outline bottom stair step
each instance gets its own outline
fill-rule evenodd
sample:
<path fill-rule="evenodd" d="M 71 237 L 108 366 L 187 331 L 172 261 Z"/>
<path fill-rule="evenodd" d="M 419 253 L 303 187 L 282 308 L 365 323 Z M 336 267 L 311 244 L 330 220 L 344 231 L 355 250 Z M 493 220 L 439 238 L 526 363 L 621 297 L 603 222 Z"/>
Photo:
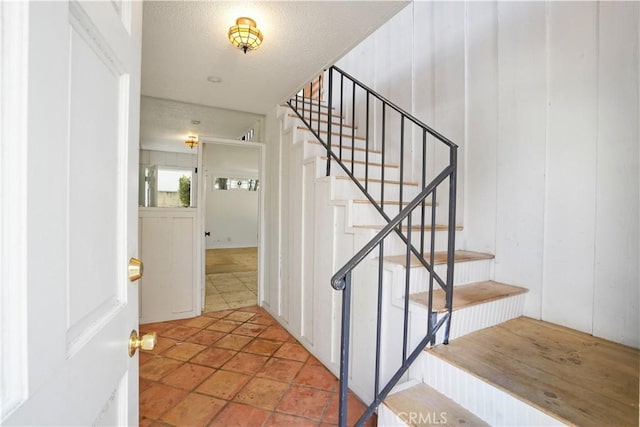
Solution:
<path fill-rule="evenodd" d="M 640 356 L 639 350 L 550 323 L 525 317 L 519 318 L 452 340 L 449 345 L 438 346 L 425 352 L 422 367 L 423 381 L 466 407 L 493 425 L 530 425 L 627 426 L 638 425 L 639 380 L 638 363 Z"/>
<path fill-rule="evenodd" d="M 527 289 L 498 282 L 492 281 L 487 281 L 458 286 L 454 288 L 453 299 L 453 309 L 457 310 L 472 306 L 497 300 L 502 298 L 506 298 L 528 292 Z M 433 293 L 433 311 L 440 313 L 447 311 L 446 307 L 445 294 L 442 289 L 436 289 Z M 419 292 L 410 296 L 410 300 L 425 307 L 428 307 L 428 292 Z"/>
<path fill-rule="evenodd" d="M 378 419 L 378 426 L 468 426 L 489 426 L 486 422 L 452 400 L 423 383 L 419 384 L 389 396 L 385 400 Z"/>

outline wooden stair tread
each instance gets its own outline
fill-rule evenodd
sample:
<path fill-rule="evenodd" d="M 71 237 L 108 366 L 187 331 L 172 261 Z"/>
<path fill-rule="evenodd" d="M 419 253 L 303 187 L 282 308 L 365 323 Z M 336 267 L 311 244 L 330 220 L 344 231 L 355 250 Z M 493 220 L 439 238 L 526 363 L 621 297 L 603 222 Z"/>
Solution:
<path fill-rule="evenodd" d="M 297 105 L 298 109 L 302 109 L 304 103 L 305 110 L 308 111 L 309 107 L 313 107 L 317 111 L 319 105 L 321 109 L 327 111 L 329 107 L 326 103 L 322 102 L 318 103 L 317 100 L 309 100 L 308 98 L 302 99 L 304 98 L 298 98 Z M 289 99 L 291 103 L 295 108 L 296 104 L 296 98 Z M 286 104 L 281 104 L 282 106 L 289 107 L 288 103 L 284 103 Z M 335 107 L 331 107 L 332 112 L 336 110 Z"/>
<path fill-rule="evenodd" d="M 358 127 L 343 123 L 341 127 L 353 128 L 358 129 Z M 339 127 L 340 125 L 339 121 L 335 121 L 331 120 L 332 126 L 335 125 Z M 300 118 L 295 114 L 289 113 L 289 117 L 294 118 Z M 317 124 L 318 122 L 317 118 L 312 117 L 312 122 Z M 328 120 L 320 120 L 319 122 L 324 124 L 328 124 Z M 341 116 L 332 115 L 332 116 L 337 118 L 338 120 Z"/>
<path fill-rule="evenodd" d="M 343 139 L 352 140 L 362 141 L 366 141 L 366 138 L 360 137 L 356 135 L 352 137 L 352 135 L 343 133 L 342 134 Z M 305 131 L 312 131 L 308 127 L 302 126 L 298 126 L 298 130 Z M 332 146 L 339 147 L 339 140 L 337 139 L 334 141 L 332 141 Z M 338 132 L 331 132 L 332 137 L 339 137 L 341 134 Z M 320 130 L 319 134 L 327 134 L 327 132 L 323 130 Z M 313 131 L 317 132 L 317 129 L 313 129 Z M 345 148 L 344 146 L 343 144 L 343 148 Z"/>
<path fill-rule="evenodd" d="M 368 151 L 364 148 L 347 146 L 343 146 L 342 149 L 345 150 L 351 150 L 364 152 Z M 309 143 L 319 145 L 323 145 L 317 139 L 314 138 L 306 141 Z M 381 151 L 372 149 L 369 149 L 368 152 L 371 153 L 377 154 L 381 154 Z M 335 152 L 339 152 L 340 147 L 333 144 L 332 143 L 332 148 Z M 348 161 L 350 162 L 350 158 Z"/>
<path fill-rule="evenodd" d="M 588 334 L 553 324 L 524 317 L 520 317 L 492 327 L 480 330 L 453 340 L 446 346 L 438 346 L 427 351 L 431 354 L 489 383 L 566 424 L 584 426 L 618 425 L 625 426 L 637 425 L 638 419 L 640 350 L 595 337 Z"/>
<path fill-rule="evenodd" d="M 493 259 L 495 255 L 484 253 L 462 250 L 456 250 L 454 259 L 456 263 L 482 260 Z M 399 264 L 405 266 L 405 262 L 406 256 L 404 255 L 392 255 L 384 257 L 385 262 Z M 447 256 L 447 251 L 439 251 L 434 253 L 434 265 L 446 264 Z M 410 267 L 421 267 L 422 265 L 412 253 Z M 428 262 L 429 258 L 429 253 L 424 253 L 423 256 Z"/>
<path fill-rule="evenodd" d="M 404 201 L 400 203 L 400 202 L 396 200 L 392 200 L 390 201 L 384 201 L 385 206 L 386 205 L 393 205 L 397 206 L 401 204 L 401 205 L 405 206 L 409 204 L 411 202 L 409 201 Z M 363 204 L 370 204 L 371 202 L 367 199 L 357 199 L 352 201 L 354 202 L 352 203 Z M 431 202 L 427 200 L 426 206 L 431 206 Z M 376 200 L 376 204 L 380 204 L 380 200 Z"/>
<path fill-rule="evenodd" d="M 401 181 L 393 180 L 386 180 L 385 178 L 384 183 L 387 184 L 395 184 L 399 185 Z M 402 184 L 405 186 L 418 186 L 418 184 L 419 183 L 406 181 Z M 371 183 L 378 183 L 383 182 L 379 179 L 375 178 L 368 178 L 368 182 Z M 335 176 L 336 179 L 346 180 L 350 180 L 352 179 L 348 176 Z M 364 177 L 356 177 L 356 178 L 359 182 L 363 182 L 365 181 Z"/>
<path fill-rule="evenodd" d="M 528 292 L 528 289 L 493 281 L 483 281 L 454 287 L 453 298 L 453 310 L 456 310 L 521 294 Z M 438 287 L 433 292 L 433 310 L 439 313 L 447 311 L 444 291 Z M 421 292 L 410 295 L 410 300 L 425 307 L 428 307 L 428 292 Z"/>
<path fill-rule="evenodd" d="M 444 231 L 448 230 L 448 226 L 445 224 L 436 224 L 434 227 L 429 224 L 425 224 L 424 228 L 419 225 L 412 225 L 411 230 L 414 231 L 430 231 L 433 229 L 436 231 Z M 357 228 L 377 230 L 380 230 L 387 225 L 382 225 L 378 224 L 376 225 L 355 225 L 352 227 Z M 402 231 L 406 232 L 408 228 L 407 226 L 402 226 Z M 461 226 L 456 226 L 456 230 L 461 230 L 464 228 Z M 416 260 L 420 266 L 421 264 L 416 259 Z M 387 260 L 387 257 L 384 258 Z M 435 263 L 438 264 L 438 262 Z"/>
<path fill-rule="evenodd" d="M 301 115 L 307 119 L 309 118 L 309 110 L 305 109 L 303 113 L 300 105 L 299 111 Z M 318 111 L 313 109 L 311 117 L 312 121 L 316 121 L 318 116 Z M 320 117 L 329 117 L 328 111 L 325 109 L 320 111 Z M 281 106 L 287 108 L 294 112 L 291 116 L 295 118 L 299 118 L 297 114 L 295 114 L 295 110 L 287 105 Z M 341 116 L 332 111 L 331 117 L 336 119 L 339 121 L 341 118 Z M 332 123 L 336 123 L 336 122 L 332 120 Z M 343 119 L 344 122 L 344 118 Z"/>
<path fill-rule="evenodd" d="M 387 164 L 389 163 L 385 164 L 385 168 L 399 168 L 399 166 L 395 164 Z M 383 165 L 381 163 L 369 162 L 370 167 L 371 166 L 380 167 Z M 353 163 L 356 164 L 366 164 L 367 162 L 359 160 L 354 160 Z M 343 160 L 346 164 L 350 164 L 351 160 L 349 159 L 345 159 L 347 160 Z M 328 157 L 324 156 L 321 156 L 321 159 L 326 161 Z"/>
<path fill-rule="evenodd" d="M 424 383 L 420 383 L 412 387 L 389 396 L 384 400 L 384 404 L 392 410 L 407 425 L 416 427 L 437 425 L 442 426 L 489 426 L 486 422 L 455 402 Z"/>

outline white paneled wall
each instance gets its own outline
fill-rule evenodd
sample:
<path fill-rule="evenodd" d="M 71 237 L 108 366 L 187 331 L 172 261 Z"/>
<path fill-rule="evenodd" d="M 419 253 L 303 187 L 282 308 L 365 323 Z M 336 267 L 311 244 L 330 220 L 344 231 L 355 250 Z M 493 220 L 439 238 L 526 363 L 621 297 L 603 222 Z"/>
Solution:
<path fill-rule="evenodd" d="M 458 223 L 464 223 L 463 248 L 496 253 L 495 279 L 529 288 L 525 310 L 526 315 L 561 324 L 633 346 L 640 347 L 639 290 L 639 197 L 639 38 L 640 4 L 636 2 L 468 2 L 414 2 L 339 61 L 338 65 L 458 143 L 462 168 L 460 173 Z M 445 154 L 435 152 L 436 163 Z"/>
<path fill-rule="evenodd" d="M 496 189 L 496 218 L 485 218 L 496 223 L 496 280 L 525 287 L 531 290 L 525 305 L 525 313 L 540 318 L 540 299 L 542 295 L 543 244 L 545 196 L 545 121 L 546 117 L 545 50 L 545 2 L 528 3 L 498 3 L 497 27 L 488 30 L 498 32 L 498 101 L 496 114 L 498 119 L 497 157 L 476 171 L 481 177 L 485 168 L 496 168 L 497 176 Z M 482 212 L 472 210 L 466 215 L 483 215 Z M 469 199 L 472 204 L 474 196 L 470 194 Z M 471 236 L 475 230 L 468 230 Z"/>
<path fill-rule="evenodd" d="M 639 324 L 639 268 L 640 263 L 638 230 L 640 226 L 639 202 L 640 184 L 638 168 L 640 161 L 639 144 L 640 89 L 638 64 L 640 53 L 640 4 L 636 2 L 620 3 L 599 3 L 598 78 L 598 95 L 596 165 L 596 226 L 595 230 L 594 297 L 593 333 L 637 346 L 640 339 Z"/>
<path fill-rule="evenodd" d="M 548 47 L 547 52 L 547 117 L 546 174 L 544 242 L 544 261 L 542 307 L 542 315 L 545 319 L 585 331 L 591 331 L 593 310 L 594 264 L 594 248 L 596 224 L 596 169 L 598 90 L 598 2 L 572 4 L 559 2 L 547 4 Z M 573 302 L 571 310 L 565 310 L 567 302 Z M 573 31 L 567 31 L 565 27 L 570 21 Z"/>
<path fill-rule="evenodd" d="M 196 210 L 192 208 L 139 208 L 139 257 L 144 260 L 145 273 L 140 282 L 140 323 L 148 323 L 193 317 L 200 314 L 199 287 L 197 281 L 196 230 Z"/>

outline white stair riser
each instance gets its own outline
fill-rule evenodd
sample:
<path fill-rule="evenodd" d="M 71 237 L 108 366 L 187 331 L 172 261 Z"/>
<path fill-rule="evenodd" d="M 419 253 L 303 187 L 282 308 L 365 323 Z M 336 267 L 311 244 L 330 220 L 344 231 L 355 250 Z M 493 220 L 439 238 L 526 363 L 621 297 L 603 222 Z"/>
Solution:
<path fill-rule="evenodd" d="M 322 113 L 326 113 L 329 109 L 327 103 L 323 102 L 318 103 L 316 100 L 298 98 L 297 101 L 295 97 L 290 100 L 292 108 L 287 107 L 288 111 L 295 114 L 293 108 L 296 108 L 301 114 L 304 110 L 308 115 L 309 110 L 313 110 L 316 114 L 319 108 Z M 336 108 L 331 109 L 336 115 Z"/>
<path fill-rule="evenodd" d="M 458 286 L 473 283 L 492 280 L 493 276 L 493 259 L 454 263 L 454 286 Z M 410 272 L 410 293 L 424 292 L 428 290 L 430 273 L 423 267 L 413 267 Z M 404 266 L 390 263 L 386 263 L 385 267 L 391 274 L 394 285 L 394 300 L 403 298 L 406 273 Z M 443 264 L 435 266 L 435 272 L 444 282 L 446 279 L 447 266 Z M 438 286 L 434 278 L 434 288 L 435 290 Z"/>
<path fill-rule="evenodd" d="M 375 207 L 367 203 L 353 203 L 352 210 L 352 225 L 385 225 L 388 223 Z M 418 207 L 412 211 L 411 216 L 412 224 L 415 226 L 421 224 L 422 218 L 422 211 L 421 207 Z M 399 212 L 400 205 L 384 205 L 384 211 L 390 218 L 394 218 Z M 425 225 L 430 225 L 431 221 L 431 206 L 425 206 L 424 215 Z M 412 230 L 412 235 L 418 231 L 416 230 Z M 403 225 L 407 226 L 407 221 L 404 221 Z M 402 205 L 403 209 L 406 205 Z"/>
<path fill-rule="evenodd" d="M 384 241 L 384 251 L 385 255 L 406 254 L 406 245 L 396 232 L 392 232 Z M 368 228 L 348 227 L 345 231 L 358 235 L 357 240 L 361 247 L 362 247 L 380 231 Z M 435 251 L 442 251 L 447 249 L 448 239 L 447 231 L 435 231 Z M 418 233 L 414 231 L 411 239 L 416 249 L 420 250 L 420 237 Z M 424 247 L 425 251 L 430 251 L 430 232 L 424 232 Z M 455 241 L 459 241 L 457 232 Z M 378 253 L 374 254 L 377 258 Z M 389 266 L 390 270 L 394 267 Z M 401 266 L 397 266 L 400 268 L 405 269 Z"/>
<path fill-rule="evenodd" d="M 344 154 L 351 146 L 363 150 L 367 149 L 366 142 L 364 139 L 359 139 L 358 134 L 355 138 L 352 138 L 351 131 L 346 129 L 342 132 L 342 144 L 340 144 L 340 139 L 339 130 L 332 130 L 331 145 L 334 152 L 338 152 L 341 145 Z M 302 125 L 302 126 L 294 128 L 294 143 L 303 142 L 310 139 L 315 139 L 314 133 Z M 321 132 L 320 136 L 325 143 L 329 144 L 326 132 Z M 369 151 L 374 150 L 373 143 L 368 148 Z"/>
<path fill-rule="evenodd" d="M 423 382 L 453 400 L 491 425 L 510 426 L 554 426 L 563 425 L 560 421 L 548 415 L 490 384 L 424 351 L 421 357 L 423 377 Z"/>
<path fill-rule="evenodd" d="M 332 133 L 339 133 L 342 126 L 342 133 L 345 135 L 351 135 L 352 129 L 353 129 L 349 123 L 344 119 L 341 127 L 340 119 L 341 118 L 333 116 L 331 124 L 331 129 Z M 311 121 L 309 121 L 308 110 L 305 116 L 306 121 L 311 124 L 312 128 L 317 131 L 318 127 L 317 113 L 315 110 Z M 326 114 L 322 114 L 320 118 L 320 131 L 326 132 L 328 128 L 328 118 Z M 295 118 L 290 118 L 296 121 L 294 123 L 298 126 L 306 126 L 301 120 L 294 117 Z M 358 129 L 356 126 L 355 131 L 356 136 L 361 136 Z"/>
<path fill-rule="evenodd" d="M 382 175 L 382 168 L 379 164 L 373 166 L 371 160 L 367 171 L 365 164 L 359 163 L 355 163 L 355 151 L 354 154 L 354 162 L 352 167 L 351 160 L 351 156 L 352 150 L 344 151 L 343 162 L 350 171 L 357 177 L 365 178 L 365 172 L 367 172 L 369 179 L 381 179 Z M 399 180 L 399 168 L 395 167 L 387 167 L 384 168 L 384 176 L 385 180 Z M 332 176 L 347 176 L 346 172 L 340 167 L 336 166 L 333 170 Z M 371 183 L 370 181 L 369 185 L 381 185 L 378 183 Z M 326 168 L 326 160 L 323 160 L 323 164 Z"/>
<path fill-rule="evenodd" d="M 317 143 L 315 138 L 309 138 L 308 141 L 314 141 L 314 143 L 309 142 L 305 143 L 304 152 L 305 158 L 309 158 L 314 156 L 327 157 L 327 150 L 319 143 Z M 368 161 L 374 163 L 381 163 L 381 155 L 382 154 L 370 151 L 368 155 Z M 365 151 L 355 150 L 354 153 L 354 160 L 359 161 L 367 161 L 367 155 Z M 343 149 L 343 158 L 351 160 L 351 150 L 347 149 Z M 341 168 L 337 165 L 332 157 L 332 173 L 334 173 Z"/>
<path fill-rule="evenodd" d="M 453 312 L 452 322 L 452 326 L 449 337 L 452 340 L 482 329 L 496 325 L 521 316 L 523 311 L 524 306 L 525 294 L 518 294 L 510 297 L 462 308 Z M 428 311 L 425 306 L 415 303 L 410 303 L 411 311 L 411 322 L 410 333 L 412 345 L 416 345 L 427 334 Z M 444 342 L 445 327 L 443 326 L 438 332 L 436 336 L 436 345 Z M 402 306 L 399 299 L 395 304 Z M 438 314 L 439 320 L 443 314 Z"/>
<path fill-rule="evenodd" d="M 339 200 L 346 200 L 361 199 L 364 197 L 362 191 L 349 179 L 338 179 L 331 177 L 335 180 L 334 193 L 334 199 Z M 384 200 L 399 200 L 400 189 L 398 184 L 390 183 L 385 183 L 384 188 Z M 417 187 L 413 186 L 403 186 L 403 193 L 404 195 L 403 200 L 411 200 L 417 193 Z M 368 193 L 376 200 L 380 200 L 381 186 L 376 184 L 369 186 Z"/>
<path fill-rule="evenodd" d="M 343 159 L 348 169 L 352 171 L 353 175 L 359 178 L 362 178 L 364 185 L 365 171 L 365 165 L 360 163 L 354 163 L 352 168 L 350 155 L 352 151 L 348 151 L 348 158 Z M 304 161 L 316 160 L 316 177 L 321 177 L 326 176 L 326 152 L 324 156 L 315 156 Z M 380 179 L 381 177 L 382 166 L 370 165 L 368 169 L 368 179 Z M 399 174 L 399 168 L 385 167 L 385 180 L 398 180 Z M 332 176 L 348 176 L 344 170 L 335 163 L 332 165 Z M 380 185 L 380 183 L 374 183 L 369 180 L 369 185 Z"/>

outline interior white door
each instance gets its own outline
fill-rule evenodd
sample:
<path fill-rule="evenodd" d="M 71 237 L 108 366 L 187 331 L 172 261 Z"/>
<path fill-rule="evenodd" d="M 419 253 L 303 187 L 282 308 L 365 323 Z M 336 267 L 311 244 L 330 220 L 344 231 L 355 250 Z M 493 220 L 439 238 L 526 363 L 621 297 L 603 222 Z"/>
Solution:
<path fill-rule="evenodd" d="M 138 358 L 128 355 L 129 334 L 138 326 L 138 286 L 128 280 L 128 260 L 137 255 L 137 186 L 142 2 L 111 1 L 98 2 L 68 1 L 22 3 L 21 7 L 27 12 L 21 36 L 12 38 L 29 49 L 25 63 L 7 65 L 3 62 L 3 72 L 15 66 L 25 67 L 25 133 L 20 141 L 3 140 L 1 144 L 24 144 L 25 191 L 13 202 L 26 207 L 26 217 L 16 235 L 25 242 L 25 253 L 14 257 L 25 265 L 23 282 L 3 283 L 3 308 L 11 307 L 12 301 L 21 305 L 15 318 L 8 319 L 4 311 L 2 329 L 11 327 L 23 332 L 10 337 L 11 341 L 2 346 L 2 425 L 134 425 L 138 423 Z M 12 259 L 3 252 L 2 262 Z M 4 204 L 2 213 L 11 209 Z"/>

